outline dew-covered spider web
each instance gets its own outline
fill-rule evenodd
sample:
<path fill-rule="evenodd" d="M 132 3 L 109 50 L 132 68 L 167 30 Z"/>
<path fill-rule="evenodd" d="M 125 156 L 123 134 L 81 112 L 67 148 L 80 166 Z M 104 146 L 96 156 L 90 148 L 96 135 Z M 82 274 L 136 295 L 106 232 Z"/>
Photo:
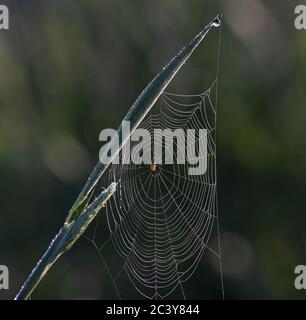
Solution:
<path fill-rule="evenodd" d="M 141 297 L 152 299 L 175 298 L 189 299 L 184 286 L 196 271 L 206 252 L 217 260 L 221 269 L 221 256 L 220 243 L 211 246 L 210 241 L 213 233 L 219 240 L 219 226 L 217 206 L 216 173 L 216 116 L 215 101 L 211 94 L 215 91 L 217 79 L 208 90 L 199 94 L 191 95 L 182 95 L 166 92 L 160 98 L 152 112 L 148 114 L 139 127 L 148 130 L 153 134 L 154 129 L 182 129 L 186 132 L 189 128 L 195 130 L 195 155 L 198 156 L 202 141 L 198 136 L 199 129 L 207 129 L 207 171 L 201 175 L 189 175 L 189 169 L 195 165 L 176 163 L 177 148 L 181 141 L 174 139 L 174 164 L 166 164 L 167 151 L 163 142 L 161 146 L 164 150 L 162 164 L 157 165 L 152 161 L 152 165 L 142 164 L 120 164 L 110 166 L 104 186 L 113 181 L 119 182 L 118 190 L 108 203 L 105 214 L 96 225 L 91 242 L 99 252 L 101 259 L 119 299 L 124 298 L 124 293 L 120 286 L 122 282 L 129 282 L 139 295 L 134 297 Z M 117 258 L 106 259 L 109 245 L 116 250 Z M 138 147 L 139 142 L 131 142 L 131 149 Z M 101 233 L 110 235 L 105 239 L 100 239 Z M 220 294 L 221 299 L 223 294 L 223 288 L 221 283 Z M 128 285 L 122 286 L 128 289 Z M 104 229 L 107 224 L 108 230 Z"/>

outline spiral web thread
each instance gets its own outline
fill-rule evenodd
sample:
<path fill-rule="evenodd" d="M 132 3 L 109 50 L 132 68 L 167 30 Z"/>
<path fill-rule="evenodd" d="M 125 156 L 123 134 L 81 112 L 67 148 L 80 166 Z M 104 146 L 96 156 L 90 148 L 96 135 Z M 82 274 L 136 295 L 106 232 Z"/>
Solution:
<path fill-rule="evenodd" d="M 149 130 L 153 136 L 153 129 L 196 129 L 196 146 L 202 143 L 198 136 L 199 129 L 207 129 L 207 170 L 205 174 L 197 176 L 188 175 L 189 164 L 176 164 L 176 154 L 174 154 L 174 164 L 160 164 L 156 173 L 152 172 L 149 165 L 122 164 L 111 166 L 108 173 L 108 183 L 114 181 L 119 182 L 119 189 L 109 202 L 106 209 L 106 218 L 110 236 L 101 246 L 96 238 L 99 228 L 97 224 L 91 241 L 97 249 L 116 290 L 118 298 L 122 298 L 118 284 L 123 273 L 127 275 L 128 279 L 142 296 L 149 299 L 160 299 L 169 298 L 173 292 L 179 290 L 181 298 L 187 299 L 183 284 L 194 274 L 206 251 L 217 258 L 220 263 L 221 272 L 221 255 L 220 246 L 216 249 L 211 247 L 209 241 L 214 229 L 219 239 L 219 225 L 217 208 L 216 173 L 216 113 L 215 106 L 211 98 L 211 92 L 216 87 L 217 79 L 208 90 L 200 94 L 194 95 L 180 95 L 167 92 L 163 94 L 153 112 L 146 116 L 140 127 Z M 110 242 L 121 258 L 120 268 L 116 270 L 107 262 L 104 256 L 105 247 Z M 138 142 L 131 142 L 131 149 L 137 148 Z M 180 141 L 174 140 L 174 151 Z M 165 154 L 163 154 L 163 163 L 166 163 Z"/>

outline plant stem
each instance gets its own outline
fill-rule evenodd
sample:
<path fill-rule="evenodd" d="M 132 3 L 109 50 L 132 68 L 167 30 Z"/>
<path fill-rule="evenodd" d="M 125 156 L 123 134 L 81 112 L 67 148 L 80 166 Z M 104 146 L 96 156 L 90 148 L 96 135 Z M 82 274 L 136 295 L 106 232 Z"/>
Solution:
<path fill-rule="evenodd" d="M 217 16 L 206 26 L 184 47 L 168 62 L 162 70 L 147 86 L 137 99 L 124 119 L 124 121 L 129 122 L 131 127 L 130 136 L 123 136 L 120 146 L 114 145 L 113 148 L 112 159 L 108 159 L 107 165 L 99 161 L 91 174 L 68 215 L 66 221 L 68 223 L 78 215 L 82 210 L 96 184 L 123 147 L 128 140 L 133 134 L 142 121 L 154 105 L 174 77 L 189 58 L 211 29 L 215 27 L 219 27 L 221 23 L 219 16 Z M 119 136 L 122 136 L 123 129 L 122 124 L 117 131 Z M 108 149 L 102 157 L 107 156 Z"/>
<path fill-rule="evenodd" d="M 52 241 L 49 247 L 28 278 L 15 298 L 15 300 L 24 300 L 28 299 L 33 291 L 43 278 L 52 266 L 62 254 L 71 249 L 74 244 L 80 237 L 95 218 L 99 211 L 104 207 L 111 196 L 115 193 L 117 185 L 116 183 L 112 183 L 107 190 L 101 193 L 85 210 L 78 218 L 71 223 L 64 225 L 56 236 Z"/>

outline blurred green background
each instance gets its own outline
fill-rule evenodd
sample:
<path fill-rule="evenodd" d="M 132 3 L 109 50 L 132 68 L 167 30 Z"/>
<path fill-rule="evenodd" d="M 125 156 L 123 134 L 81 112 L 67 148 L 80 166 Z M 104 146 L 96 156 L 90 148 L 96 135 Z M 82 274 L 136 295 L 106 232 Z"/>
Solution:
<path fill-rule="evenodd" d="M 83 0 L 23 1 L 12 0 L 0 2 L 8 5 L 10 12 L 10 31 L 0 31 L 0 195 L 1 202 L 0 241 L 0 263 L 10 267 L 10 291 L 0 291 L 0 299 L 13 298 L 19 288 L 63 222 L 67 213 L 91 170 L 97 161 L 100 147 L 98 136 L 102 128 L 116 128 L 140 92 L 167 61 L 196 33 L 218 13 L 223 15 L 218 114 L 218 195 L 222 240 L 225 293 L 226 299 L 301 299 L 306 297 L 306 292 L 296 290 L 294 286 L 294 270 L 297 265 L 306 264 L 305 202 L 306 172 L 306 89 L 306 31 L 297 31 L 294 27 L 294 7 L 302 1 L 252 0 L 169 0 L 163 1 Z M 95 250 L 86 240 L 82 240 L 56 264 L 33 295 L 33 299 L 114 299 L 110 282 Z M 215 30 L 200 47 L 177 81 L 177 86 L 188 92 L 198 92 L 212 82 L 216 65 L 219 32 Z M 218 276 L 207 279 L 205 270 L 214 268 L 205 257 L 198 273 L 188 282 L 190 297 L 203 298 L 215 298 L 220 287 Z"/>

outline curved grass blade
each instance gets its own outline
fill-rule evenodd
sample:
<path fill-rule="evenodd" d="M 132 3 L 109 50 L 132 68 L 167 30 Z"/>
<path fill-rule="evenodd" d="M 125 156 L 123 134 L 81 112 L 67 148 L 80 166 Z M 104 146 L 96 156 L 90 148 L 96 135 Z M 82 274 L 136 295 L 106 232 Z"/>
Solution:
<path fill-rule="evenodd" d="M 189 58 L 208 33 L 213 27 L 218 27 L 222 24 L 218 16 L 217 16 L 204 28 L 183 48 L 168 62 L 162 70 L 149 84 L 140 95 L 137 99 L 124 119 L 125 121 L 129 121 L 131 125 L 131 135 L 132 135 L 142 121 L 169 84 L 174 77 Z M 107 165 L 98 162 L 70 211 L 66 219 L 66 224 L 70 223 L 78 216 L 78 212 L 81 212 L 80 207 L 82 207 L 87 200 L 88 196 L 103 174 L 107 169 L 113 160 L 111 159 Z M 119 147 L 113 154 L 113 159 L 116 157 L 124 145 L 130 137 L 128 135 L 121 143 Z M 118 131 L 119 136 L 122 136 L 122 126 L 120 126 Z"/>

